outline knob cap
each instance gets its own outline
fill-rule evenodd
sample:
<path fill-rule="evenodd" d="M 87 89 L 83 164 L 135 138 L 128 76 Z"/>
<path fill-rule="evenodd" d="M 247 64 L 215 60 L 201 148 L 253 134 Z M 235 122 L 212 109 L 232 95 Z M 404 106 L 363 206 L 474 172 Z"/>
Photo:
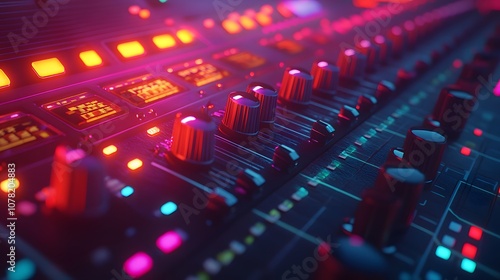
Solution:
<path fill-rule="evenodd" d="M 284 171 L 286 172 L 291 170 L 298 165 L 298 161 L 300 157 L 296 151 L 295 150 L 284 145 L 280 145 L 275 148 L 273 156 L 273 166 L 276 170 L 280 171 Z"/>
<path fill-rule="evenodd" d="M 364 94 L 359 97 L 357 103 L 356 108 L 359 113 L 362 114 L 370 112 L 375 106 L 377 104 L 377 100 L 375 97 Z"/>
<path fill-rule="evenodd" d="M 419 32 L 415 23 L 411 20 L 406 20 L 403 25 L 404 31 L 406 33 L 408 46 L 411 49 L 413 49 L 417 43 L 418 42 Z"/>
<path fill-rule="evenodd" d="M 313 64 L 312 68 L 311 73 L 314 79 L 313 82 L 313 90 L 320 94 L 333 94 L 337 89 L 339 81 L 339 68 L 335 65 L 325 61 L 320 61 Z"/>
<path fill-rule="evenodd" d="M 369 71 L 373 71 L 378 63 L 379 51 L 379 47 L 371 43 L 370 41 L 366 40 L 362 40 L 356 48 L 357 51 L 365 56 L 367 61 L 366 64 L 366 70 Z"/>
<path fill-rule="evenodd" d="M 270 124 L 274 123 L 275 119 L 277 102 L 278 98 L 278 94 L 276 90 L 271 86 L 264 83 L 250 83 L 247 88 L 247 92 L 254 95 L 258 99 L 260 103 L 260 120 L 261 124 Z"/>
<path fill-rule="evenodd" d="M 97 159 L 91 156 L 86 155 L 84 151 L 80 149 L 73 150 L 65 146 L 58 146 L 55 152 L 50 182 L 50 194 L 46 201 L 47 208 L 56 210 L 64 215 L 71 216 L 92 217 L 104 214 L 108 208 L 108 193 L 105 186 L 105 174 L 103 164 Z"/>
<path fill-rule="evenodd" d="M 340 52 L 338 58 L 337 65 L 340 71 L 340 77 L 342 82 L 357 82 L 363 79 L 366 68 L 367 60 L 366 56 L 358 52 L 353 49 L 347 49 Z"/>
<path fill-rule="evenodd" d="M 402 68 L 398 70 L 397 75 L 396 82 L 396 86 L 398 89 L 401 88 L 408 86 L 411 81 L 416 78 L 417 74 L 413 71 Z"/>
<path fill-rule="evenodd" d="M 385 37 L 381 35 L 376 35 L 372 40 L 373 44 L 379 48 L 379 62 L 383 64 L 387 63 L 391 55 L 392 46 L 392 42 Z"/>
<path fill-rule="evenodd" d="M 187 114 L 177 113 L 172 135 L 172 143 L 169 154 L 176 160 L 185 163 L 199 165 L 209 165 L 214 161 L 215 149 L 215 139 L 216 125 L 210 116 L 203 114 Z"/>
<path fill-rule="evenodd" d="M 324 121 L 320 120 L 317 120 L 313 125 L 310 134 L 310 139 L 312 143 L 316 143 L 322 145 L 324 144 L 333 138 L 335 131 L 334 127 L 332 126 L 328 123 Z"/>
<path fill-rule="evenodd" d="M 402 28 L 398 26 L 394 26 L 389 30 L 388 34 L 388 38 L 392 43 L 392 53 L 393 57 L 398 58 L 400 58 L 404 50 L 406 44 L 405 41 L 405 37 Z"/>
<path fill-rule="evenodd" d="M 423 127 L 413 127 L 408 130 L 403 148 L 404 152 L 404 160 L 424 174 L 427 182 L 432 181 L 436 176 L 446 145 L 446 138 L 441 134 Z"/>
<path fill-rule="evenodd" d="M 260 103 L 258 99 L 252 95 L 246 92 L 237 91 L 229 94 L 226 105 L 225 113 L 220 128 L 221 132 L 231 137 L 239 138 L 257 135 L 260 124 Z"/>
<path fill-rule="evenodd" d="M 281 101 L 295 105 L 305 105 L 309 104 L 312 96 L 312 92 L 313 78 L 310 73 L 305 70 L 298 68 L 287 68 L 284 74 L 280 89 L 278 94 Z"/>
<path fill-rule="evenodd" d="M 362 201 L 358 204 L 355 216 L 352 233 L 361 237 L 376 247 L 381 249 L 386 246 L 393 229 L 394 222 L 401 206 L 401 201 L 394 195 L 390 193 L 371 188 L 362 192 Z"/>
<path fill-rule="evenodd" d="M 382 167 L 376 181 L 375 188 L 381 192 L 383 192 L 396 195 L 402 202 L 401 207 L 398 212 L 398 216 L 395 221 L 394 228 L 396 230 L 404 230 L 408 228 L 413 221 L 414 213 L 422 192 L 425 178 L 423 174 L 415 168 L 398 166 L 399 165 L 387 165 Z"/>
<path fill-rule="evenodd" d="M 249 194 L 255 191 L 259 190 L 266 181 L 264 177 L 258 173 L 248 168 L 243 170 L 238 174 L 236 182 L 236 190 L 241 194 Z"/>
<path fill-rule="evenodd" d="M 338 118 L 339 124 L 344 125 L 349 125 L 357 120 L 359 116 L 359 112 L 354 108 L 347 105 L 344 105 L 341 109 L 338 115 Z"/>
<path fill-rule="evenodd" d="M 433 117 L 435 120 L 439 121 L 446 136 L 450 141 L 459 137 L 475 105 L 475 99 L 472 94 L 462 90 L 460 90 L 458 86 L 450 86 L 442 89 L 437 102 L 434 108 Z"/>
<path fill-rule="evenodd" d="M 396 90 L 396 86 L 391 82 L 384 80 L 378 83 L 376 91 L 375 94 L 376 99 L 381 101 L 385 101 L 394 96 Z"/>

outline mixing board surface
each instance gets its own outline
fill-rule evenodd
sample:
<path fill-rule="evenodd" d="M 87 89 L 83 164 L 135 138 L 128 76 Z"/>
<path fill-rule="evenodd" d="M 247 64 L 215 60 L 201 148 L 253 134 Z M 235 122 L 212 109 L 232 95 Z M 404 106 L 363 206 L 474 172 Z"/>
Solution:
<path fill-rule="evenodd" d="M 197 1 L 161 0 L 86 1 L 80 0 L 25 0 L 0 2 L 0 207 L 1 279 L 402 279 L 500 279 L 500 207 L 497 202 L 500 192 L 500 82 L 500 18 L 494 1 L 452 0 L 435 1 L 231 0 Z"/>

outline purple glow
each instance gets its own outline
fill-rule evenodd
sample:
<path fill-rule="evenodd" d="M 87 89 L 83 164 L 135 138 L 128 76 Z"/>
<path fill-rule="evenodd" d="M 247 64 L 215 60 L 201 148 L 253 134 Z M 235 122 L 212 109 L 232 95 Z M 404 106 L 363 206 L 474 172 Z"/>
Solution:
<path fill-rule="evenodd" d="M 284 2 L 284 4 L 287 8 L 290 11 L 294 14 L 299 17 L 306 17 L 311 16 L 318 13 L 322 10 L 322 8 L 320 4 L 314 0 L 291 0 Z"/>
<path fill-rule="evenodd" d="M 344 54 L 347 56 L 351 56 L 355 55 L 355 50 L 351 49 L 348 49 L 344 51 Z"/>
<path fill-rule="evenodd" d="M 123 268 L 126 273 L 132 277 L 139 277 L 147 273 L 152 268 L 153 264 L 153 262 L 150 256 L 143 252 L 138 252 L 125 261 Z"/>

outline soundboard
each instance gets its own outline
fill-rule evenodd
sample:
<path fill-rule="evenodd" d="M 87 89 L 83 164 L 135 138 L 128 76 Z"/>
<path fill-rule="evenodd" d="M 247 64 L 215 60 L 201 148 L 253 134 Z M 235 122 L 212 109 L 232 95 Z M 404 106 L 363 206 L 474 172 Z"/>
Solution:
<path fill-rule="evenodd" d="M 475 0 L 440 1 L 242 0 L 185 1 L 177 0 L 137 0 L 103 1 L 62 0 L 6 1 L 0 2 L 0 243 L 2 279 L 279 279 L 290 280 L 317 279 L 500 279 L 500 188 L 500 70 L 500 17 L 497 9 L 486 9 Z"/>

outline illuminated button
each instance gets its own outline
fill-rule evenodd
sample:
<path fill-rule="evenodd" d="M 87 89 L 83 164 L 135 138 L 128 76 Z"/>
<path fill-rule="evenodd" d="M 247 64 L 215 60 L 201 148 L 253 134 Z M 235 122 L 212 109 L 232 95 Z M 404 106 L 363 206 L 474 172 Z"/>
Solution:
<path fill-rule="evenodd" d="M 165 49 L 173 47 L 176 45 L 176 41 L 175 41 L 174 37 L 168 34 L 163 34 L 165 35 L 159 35 L 152 38 L 154 39 L 152 39 L 155 45 L 160 49 Z"/>
<path fill-rule="evenodd" d="M 243 254 L 246 250 L 246 249 L 245 245 L 237 241 L 231 241 L 231 243 L 229 245 L 230 249 L 235 253 L 239 255 Z"/>
<path fill-rule="evenodd" d="M 20 181 L 16 178 L 15 178 L 12 180 L 7 179 L 0 182 L 0 188 L 3 192 L 8 193 L 9 191 L 9 189 L 16 189 L 19 187 L 20 183 Z"/>
<path fill-rule="evenodd" d="M 182 29 L 182 30 L 177 31 L 176 35 L 182 43 L 187 44 L 192 43 L 194 40 L 194 34 L 190 31 L 186 29 Z"/>
<path fill-rule="evenodd" d="M 471 226 L 471 227 L 468 234 L 470 238 L 477 240 L 480 240 L 482 236 L 483 230 L 479 228 L 474 226 Z"/>
<path fill-rule="evenodd" d="M 133 6 L 129 6 L 128 10 L 131 15 L 137 15 L 140 11 L 141 10 L 140 6 L 136 5 L 131 5 Z"/>
<path fill-rule="evenodd" d="M 117 44 L 117 49 L 124 58 L 130 58 L 142 55 L 145 53 L 144 47 L 137 41 L 132 41 L 130 42 L 122 43 L 118 45 Z"/>
<path fill-rule="evenodd" d="M 462 248 L 462 255 L 463 255 L 468 258 L 472 258 L 471 259 L 475 258 L 475 257 L 477 253 L 477 247 L 469 243 L 465 243 Z"/>
<path fill-rule="evenodd" d="M 462 225 L 458 223 L 452 221 L 449 225 L 449 229 L 457 233 L 459 233 L 461 231 L 462 227 Z"/>
<path fill-rule="evenodd" d="M 150 10 L 148 9 L 141 9 L 138 14 L 140 18 L 145 19 L 149 18 L 151 14 Z"/>
<path fill-rule="evenodd" d="M 47 78 L 63 74 L 65 73 L 65 69 L 61 62 L 56 58 L 50 58 L 48 59 L 36 61 L 31 64 L 33 69 L 37 75 L 41 78 Z"/>
<path fill-rule="evenodd" d="M 203 268 L 210 274 L 214 275 L 218 273 L 221 269 L 221 264 L 217 261 L 211 258 L 207 259 L 203 262 Z"/>
<path fill-rule="evenodd" d="M 453 248 L 456 243 L 456 239 L 453 237 L 448 235 L 444 235 L 442 239 L 442 243 L 448 247 Z"/>
<path fill-rule="evenodd" d="M 469 156 L 471 153 L 471 149 L 467 147 L 462 147 L 460 153 L 465 156 Z"/>
<path fill-rule="evenodd" d="M 102 61 L 101 57 L 97 54 L 97 52 L 93 50 L 88 50 L 90 51 L 85 51 L 80 53 L 79 56 L 80 58 L 87 67 L 94 67 L 102 65 Z"/>
<path fill-rule="evenodd" d="M 204 27 L 208 29 L 210 29 L 214 27 L 215 25 L 215 21 L 213 19 L 209 18 L 208 18 L 204 20 L 203 23 Z"/>
<path fill-rule="evenodd" d="M 257 14 L 255 18 L 258 23 L 262 26 L 267 26 L 271 24 L 272 24 L 272 18 L 267 14 L 261 12 Z"/>
<path fill-rule="evenodd" d="M 476 263 L 473 261 L 469 259 L 463 259 L 461 263 L 461 268 L 465 271 L 471 273 L 473 273 L 474 272 L 476 267 Z"/>
<path fill-rule="evenodd" d="M 34 262 L 28 259 L 21 259 L 23 260 L 19 260 L 16 264 L 16 268 L 15 273 L 7 273 L 7 277 L 6 280 L 22 280 L 35 279 L 34 275 L 36 274 L 36 266 Z"/>
<path fill-rule="evenodd" d="M 130 276 L 135 278 L 143 275 L 150 271 L 153 265 L 153 262 L 151 257 L 145 253 L 143 252 L 138 252 L 125 261 L 123 268 L 126 273 Z"/>
<path fill-rule="evenodd" d="M 113 145 L 110 145 L 104 148 L 103 149 L 103 154 L 107 156 L 109 156 L 117 152 L 117 147 Z"/>
<path fill-rule="evenodd" d="M 442 246 L 438 246 L 435 252 L 436 256 L 437 256 L 442 259 L 447 260 L 451 257 L 451 251 L 447 248 Z"/>
<path fill-rule="evenodd" d="M 479 136 L 478 137 L 482 136 L 483 132 L 481 129 L 477 128 L 475 128 L 473 132 L 475 136 Z"/>
<path fill-rule="evenodd" d="M 250 232 L 252 235 L 257 237 L 262 235 L 266 229 L 266 227 L 263 223 L 259 222 L 255 223 L 250 229 Z"/>
<path fill-rule="evenodd" d="M 299 201 L 306 197 L 309 193 L 306 188 L 301 187 L 293 194 L 292 195 L 292 199 L 296 201 Z"/>
<path fill-rule="evenodd" d="M 438 272 L 431 270 L 426 273 L 425 280 L 440 280 L 442 279 L 441 274 L 438 273 Z"/>
<path fill-rule="evenodd" d="M 228 265 L 234 260 L 235 256 L 234 252 L 233 252 L 230 250 L 225 250 L 217 255 L 217 260 L 222 264 L 227 266 Z"/>
<path fill-rule="evenodd" d="M 280 3 L 277 7 L 278 12 L 284 17 L 287 18 L 289 18 L 293 16 L 293 14 L 287 6 L 288 5 L 284 3 Z"/>
<path fill-rule="evenodd" d="M 248 30 L 252 30 L 256 28 L 257 26 L 254 20 L 248 16 L 244 15 L 245 16 L 241 16 L 239 19 L 240 24 L 246 29 Z"/>
<path fill-rule="evenodd" d="M 241 32 L 241 26 L 236 21 L 228 19 L 227 19 L 222 22 L 222 27 L 230 34 L 236 34 Z"/>
<path fill-rule="evenodd" d="M 134 193 L 134 189 L 130 186 L 125 186 L 120 192 L 123 197 L 128 197 L 130 196 Z"/>
<path fill-rule="evenodd" d="M 156 245 L 162 252 L 166 254 L 170 253 L 174 251 L 182 245 L 183 240 L 179 233 L 178 233 L 174 231 L 168 231 L 159 237 L 156 241 Z"/>
<path fill-rule="evenodd" d="M 9 87 L 11 83 L 9 78 L 8 77 L 2 69 L 0 69 L 0 89 L 5 87 Z"/>
<path fill-rule="evenodd" d="M 160 211 L 162 214 L 167 216 L 173 214 L 177 209 L 177 205 L 173 202 L 167 202 L 161 206 Z"/>
<path fill-rule="evenodd" d="M 153 127 L 147 130 L 147 134 L 152 137 L 153 136 L 157 135 L 160 131 L 160 128 L 159 128 L 155 126 L 156 127 Z"/>
<path fill-rule="evenodd" d="M 135 170 L 141 167 L 142 167 L 143 163 L 140 159 L 135 159 L 130 161 L 129 161 L 127 165 L 130 170 Z"/>

